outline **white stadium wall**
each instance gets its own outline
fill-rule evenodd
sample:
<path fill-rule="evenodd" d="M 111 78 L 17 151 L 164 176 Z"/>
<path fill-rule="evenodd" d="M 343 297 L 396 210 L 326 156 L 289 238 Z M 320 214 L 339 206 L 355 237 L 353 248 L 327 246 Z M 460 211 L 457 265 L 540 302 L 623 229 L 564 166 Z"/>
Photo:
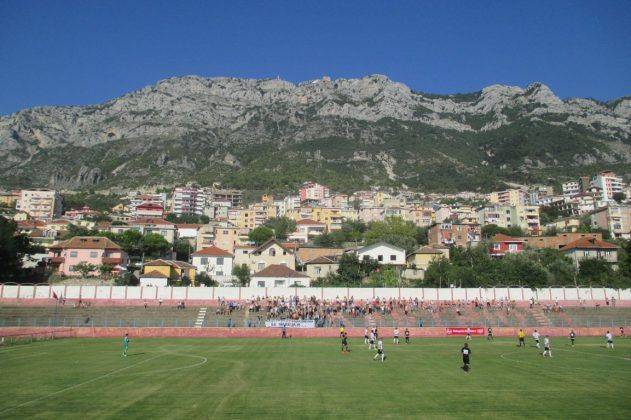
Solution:
<path fill-rule="evenodd" d="M 417 298 L 426 301 L 462 301 L 504 299 L 519 301 L 527 301 L 533 298 L 539 301 L 555 301 L 604 300 L 612 297 L 619 301 L 631 301 L 631 289 L 616 289 L 596 287 L 590 288 L 547 288 L 539 289 L 498 287 L 494 288 L 347 288 L 343 287 L 319 288 L 302 288 L 298 287 L 276 288 L 244 287 L 159 287 L 113 286 L 26 285 L 0 284 L 0 299 L 21 299 L 26 300 L 51 299 L 55 296 L 73 300 L 177 300 L 197 301 L 224 299 L 231 300 L 253 299 L 259 297 L 315 297 L 319 299 L 331 299 L 351 297 L 357 300 L 378 298 L 411 299 Z"/>

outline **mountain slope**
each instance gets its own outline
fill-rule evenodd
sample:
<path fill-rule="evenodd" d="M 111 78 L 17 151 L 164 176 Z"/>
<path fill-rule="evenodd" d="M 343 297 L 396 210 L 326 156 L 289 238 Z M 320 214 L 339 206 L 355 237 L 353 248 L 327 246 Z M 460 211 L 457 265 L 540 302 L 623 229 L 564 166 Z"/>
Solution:
<path fill-rule="evenodd" d="M 524 88 L 494 85 L 472 94 L 434 95 L 411 91 L 407 86 L 377 75 L 359 79 L 317 80 L 294 85 L 283 80 L 185 77 L 168 79 L 97 106 L 33 108 L 0 118 L 0 184 L 7 186 L 49 186 L 75 189 L 176 183 L 193 180 L 203 183 L 220 180 L 243 188 L 282 189 L 307 179 L 320 180 L 340 189 L 354 189 L 372 185 L 405 185 L 411 188 L 448 190 L 497 187 L 504 181 L 533 181 L 560 174 L 572 175 L 606 166 L 625 171 L 631 161 L 631 98 L 624 97 L 606 104 L 588 99 L 560 100 L 547 86 L 537 83 Z"/>

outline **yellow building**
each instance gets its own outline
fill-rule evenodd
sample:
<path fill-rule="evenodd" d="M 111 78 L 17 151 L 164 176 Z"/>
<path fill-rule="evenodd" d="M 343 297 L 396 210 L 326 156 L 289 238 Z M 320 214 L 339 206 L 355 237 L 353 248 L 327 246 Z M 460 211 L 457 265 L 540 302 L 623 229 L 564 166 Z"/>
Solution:
<path fill-rule="evenodd" d="M 492 203 L 496 204 L 516 206 L 523 205 L 525 202 L 525 194 L 522 190 L 516 189 L 508 189 L 508 190 L 493 192 L 488 195 L 488 200 Z"/>
<path fill-rule="evenodd" d="M 424 246 L 408 255 L 406 259 L 407 265 L 410 269 L 411 268 L 418 270 L 427 270 L 431 262 L 439 258 L 449 258 L 448 251 L 447 249 L 447 256 L 443 250 L 439 250 L 429 246 Z"/>
<path fill-rule="evenodd" d="M 158 259 L 147 263 L 143 267 L 143 275 L 151 274 L 155 272 L 167 277 L 169 280 L 176 281 L 180 281 L 184 278 L 188 278 L 193 286 L 195 283 L 196 267 L 186 262 L 169 260 Z"/>

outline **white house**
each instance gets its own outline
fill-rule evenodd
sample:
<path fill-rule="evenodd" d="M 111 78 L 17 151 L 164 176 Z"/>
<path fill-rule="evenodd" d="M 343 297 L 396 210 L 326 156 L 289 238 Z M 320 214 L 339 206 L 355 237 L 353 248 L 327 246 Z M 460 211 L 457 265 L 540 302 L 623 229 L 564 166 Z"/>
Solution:
<path fill-rule="evenodd" d="M 406 264 L 406 251 L 403 249 L 384 242 L 380 242 L 358 249 L 357 253 L 359 261 L 369 259 L 377 261 L 380 264 L 403 266 Z"/>
<path fill-rule="evenodd" d="M 264 269 L 252 275 L 250 285 L 254 287 L 284 287 L 297 286 L 310 287 L 310 278 L 304 274 L 296 271 L 284 265 L 274 264 L 275 265 L 270 265 Z"/>
<path fill-rule="evenodd" d="M 291 234 L 288 239 L 294 241 L 305 243 L 309 241 L 313 237 L 321 235 L 326 232 L 326 224 L 322 223 L 309 219 L 303 219 L 296 222 L 296 231 Z"/>
<path fill-rule="evenodd" d="M 205 273 L 220 283 L 226 283 L 231 281 L 232 277 L 233 262 L 234 258 L 232 254 L 222 249 L 215 246 L 210 246 L 192 254 L 192 263 L 195 267 L 198 273 Z"/>
<path fill-rule="evenodd" d="M 140 286 L 159 287 L 166 287 L 168 284 L 168 276 L 156 270 L 149 272 L 145 274 L 140 274 Z"/>

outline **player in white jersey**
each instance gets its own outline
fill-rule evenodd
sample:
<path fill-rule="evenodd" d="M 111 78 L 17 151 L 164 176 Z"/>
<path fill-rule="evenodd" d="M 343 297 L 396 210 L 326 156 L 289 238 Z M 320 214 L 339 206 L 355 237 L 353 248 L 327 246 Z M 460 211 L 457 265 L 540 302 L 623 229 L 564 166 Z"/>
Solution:
<path fill-rule="evenodd" d="M 396 327 L 395 326 L 393 333 L 393 343 L 395 344 L 399 344 L 399 329 Z"/>
<path fill-rule="evenodd" d="M 367 344 L 369 343 L 369 337 L 368 330 L 369 329 L 365 328 L 364 337 L 364 343 Z"/>
<path fill-rule="evenodd" d="M 610 332 L 611 331 L 607 331 L 606 336 L 605 334 L 607 344 L 607 348 L 609 348 L 614 349 L 613 336 Z"/>
<path fill-rule="evenodd" d="M 471 333 L 472 333 L 471 329 L 468 327 L 466 331 L 466 339 L 467 341 L 472 339 Z"/>
<path fill-rule="evenodd" d="M 375 348 L 375 335 L 373 331 L 370 332 L 369 341 L 369 350 L 371 350 Z"/>
<path fill-rule="evenodd" d="M 551 346 L 550 341 L 548 336 L 547 334 L 544 338 L 544 351 L 541 355 L 545 357 L 547 354 L 547 356 L 552 357 L 551 350 Z"/>
<path fill-rule="evenodd" d="M 381 361 L 384 362 L 385 358 L 385 354 L 383 348 L 383 343 L 382 338 L 379 338 L 377 344 L 377 353 L 374 357 L 373 360 L 378 360 L 376 359 L 381 358 Z"/>
<path fill-rule="evenodd" d="M 535 329 L 532 335 L 533 338 L 536 344 L 536 346 L 539 350 L 540 346 L 540 333 Z"/>

